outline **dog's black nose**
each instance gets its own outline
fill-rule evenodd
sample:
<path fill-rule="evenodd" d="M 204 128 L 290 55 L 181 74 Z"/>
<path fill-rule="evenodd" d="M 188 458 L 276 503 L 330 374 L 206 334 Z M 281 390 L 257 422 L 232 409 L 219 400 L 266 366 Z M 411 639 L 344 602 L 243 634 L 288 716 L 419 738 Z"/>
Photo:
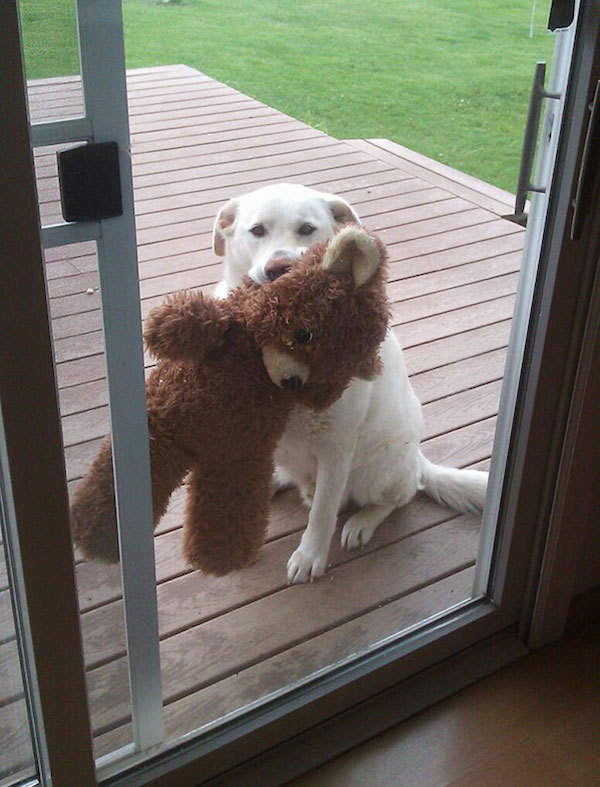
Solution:
<path fill-rule="evenodd" d="M 274 257 L 269 260 L 265 266 L 265 275 L 269 281 L 273 281 L 288 272 L 291 267 L 291 262 L 289 258 L 283 257 Z"/>
<path fill-rule="evenodd" d="M 297 390 L 302 387 L 303 383 L 302 379 L 299 376 L 293 375 L 291 377 L 285 378 L 281 380 L 281 387 L 285 389 L 293 390 Z"/>

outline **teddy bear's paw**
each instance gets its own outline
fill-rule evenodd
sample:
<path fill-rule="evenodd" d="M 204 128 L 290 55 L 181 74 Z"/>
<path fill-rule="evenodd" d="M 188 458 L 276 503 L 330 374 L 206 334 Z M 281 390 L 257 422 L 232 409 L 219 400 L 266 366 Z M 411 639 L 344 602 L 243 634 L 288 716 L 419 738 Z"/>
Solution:
<path fill-rule="evenodd" d="M 317 579 L 323 575 L 325 571 L 327 559 L 327 552 L 324 553 L 318 552 L 313 553 L 300 547 L 290 556 L 287 566 L 287 572 L 288 584 L 298 584 Z"/>

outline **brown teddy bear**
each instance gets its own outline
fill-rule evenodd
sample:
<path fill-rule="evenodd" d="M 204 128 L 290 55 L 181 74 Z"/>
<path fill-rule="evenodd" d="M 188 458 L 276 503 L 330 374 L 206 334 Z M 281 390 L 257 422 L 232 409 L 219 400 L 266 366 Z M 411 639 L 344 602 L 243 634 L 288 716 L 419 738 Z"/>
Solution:
<path fill-rule="evenodd" d="M 163 516 L 171 495 L 189 472 L 187 505 L 183 530 L 183 549 L 186 562 L 210 574 L 221 575 L 250 563 L 264 541 L 270 501 L 274 451 L 291 409 L 299 403 L 315 410 L 326 408 L 341 395 L 353 376 L 371 379 L 379 370 L 378 348 L 385 335 L 390 311 L 385 294 L 385 250 L 382 243 L 356 226 L 346 226 L 328 242 L 313 245 L 286 275 L 260 288 L 249 280 L 222 302 L 197 293 L 177 293 L 150 314 L 145 327 L 145 342 L 159 362 L 146 382 L 154 524 Z M 71 508 L 74 541 L 86 558 L 112 562 L 119 560 L 110 439 L 106 440 L 74 495 Z"/>

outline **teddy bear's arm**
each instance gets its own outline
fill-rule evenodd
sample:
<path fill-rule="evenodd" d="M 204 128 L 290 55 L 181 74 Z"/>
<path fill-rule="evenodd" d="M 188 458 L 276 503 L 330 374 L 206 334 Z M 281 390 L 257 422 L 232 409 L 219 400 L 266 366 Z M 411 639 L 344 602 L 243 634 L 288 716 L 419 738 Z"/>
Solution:
<path fill-rule="evenodd" d="M 119 557 L 111 442 L 108 437 L 101 446 L 86 476 L 75 489 L 71 503 L 71 524 L 74 542 L 86 559 L 110 563 L 118 563 Z M 154 427 L 153 419 L 149 417 L 150 453 L 154 527 L 165 512 L 172 493 L 181 483 L 194 458 L 188 453 L 180 449 L 159 430 Z"/>
<path fill-rule="evenodd" d="M 200 293 L 178 292 L 169 297 L 165 303 L 151 311 L 146 321 L 144 333 L 144 338 L 149 351 L 158 358 L 175 361 L 198 360 L 203 357 L 206 352 L 219 346 L 231 324 L 231 319 L 227 312 L 223 302 L 214 300 Z"/>

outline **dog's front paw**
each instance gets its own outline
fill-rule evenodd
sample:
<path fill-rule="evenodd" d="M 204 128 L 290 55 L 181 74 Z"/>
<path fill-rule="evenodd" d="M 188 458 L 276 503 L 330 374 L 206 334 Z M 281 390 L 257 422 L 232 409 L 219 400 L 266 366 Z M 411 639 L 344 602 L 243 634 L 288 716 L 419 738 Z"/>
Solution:
<path fill-rule="evenodd" d="M 288 584 L 297 584 L 315 580 L 322 576 L 325 570 L 327 561 L 327 551 L 324 552 L 307 550 L 299 546 L 289 559 L 287 566 L 287 572 Z"/>

